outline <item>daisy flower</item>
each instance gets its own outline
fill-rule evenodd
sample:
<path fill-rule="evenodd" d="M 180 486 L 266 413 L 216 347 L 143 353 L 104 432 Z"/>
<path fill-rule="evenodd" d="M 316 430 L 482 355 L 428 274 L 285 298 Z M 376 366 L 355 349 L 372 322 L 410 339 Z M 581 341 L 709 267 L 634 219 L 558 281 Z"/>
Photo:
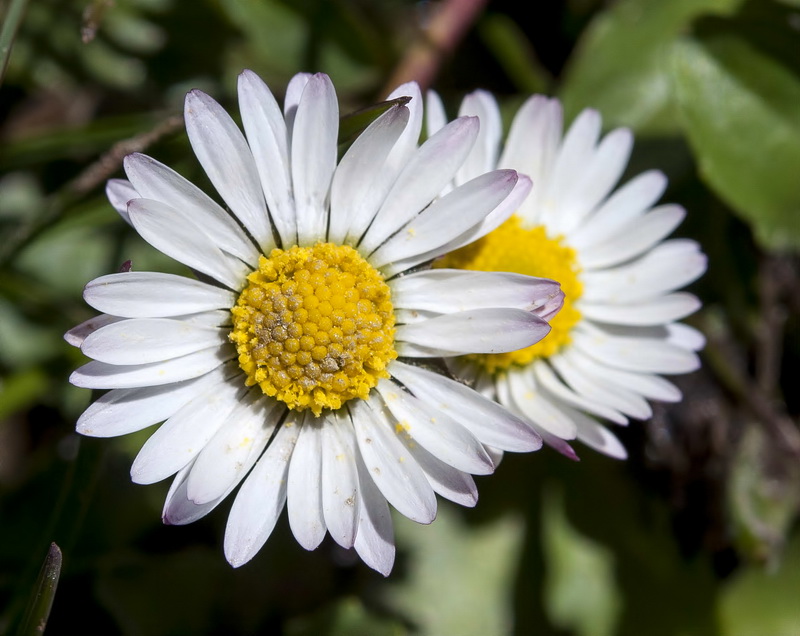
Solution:
<path fill-rule="evenodd" d="M 701 307 L 697 297 L 677 290 L 699 277 L 706 270 L 706 258 L 695 241 L 683 239 L 664 240 L 685 217 L 685 209 L 675 204 L 655 205 L 667 186 L 666 176 L 656 170 L 642 173 L 615 190 L 629 159 L 633 138 L 628 129 L 617 129 L 600 138 L 602 117 L 594 110 L 584 110 L 562 135 L 562 108 L 558 100 L 536 95 L 528 99 L 515 115 L 501 154 L 502 125 L 498 105 L 490 93 L 479 91 L 465 97 L 458 114 L 480 116 L 481 126 L 478 140 L 453 181 L 457 187 L 480 173 L 500 167 L 512 168 L 533 178 L 533 191 L 508 221 L 480 240 L 441 259 L 441 266 L 469 270 L 514 272 L 559 280 L 566 297 L 562 311 L 551 321 L 552 331 L 542 342 L 511 353 L 470 355 L 448 361 L 455 373 L 483 393 L 525 418 L 549 445 L 575 460 L 577 456 L 566 440 L 575 439 L 615 458 L 626 458 L 625 448 L 603 423 L 626 425 L 629 419 L 647 419 L 653 414 L 648 400 L 674 402 L 682 399 L 679 389 L 662 375 L 689 373 L 699 367 L 697 352 L 705 342 L 700 332 L 678 321 Z M 446 118 L 440 97 L 430 92 L 425 114 L 429 135 L 445 127 Z"/>
<path fill-rule="evenodd" d="M 327 532 L 341 547 L 354 548 L 368 565 L 387 575 L 393 565 L 394 549 L 389 504 L 414 521 L 430 524 L 436 514 L 436 494 L 470 507 L 478 500 L 472 475 L 492 473 L 500 450 L 524 452 L 540 448 L 542 439 L 519 418 L 460 383 L 408 361 L 433 356 L 511 351 L 540 341 L 564 298 L 556 282 L 509 274 L 430 270 L 420 266 L 491 231 L 511 214 L 530 189 L 530 180 L 511 170 L 491 171 L 439 196 L 470 151 L 479 131 L 477 117 L 458 118 L 418 147 L 423 112 L 418 86 L 405 84 L 394 96 L 410 96 L 408 105 L 396 104 L 366 128 L 337 163 L 338 106 L 334 88 L 327 75 L 297 75 L 288 85 L 283 111 L 262 79 L 247 70 L 239 76 L 238 92 L 244 135 L 223 107 L 199 90 L 188 93 L 185 105 L 186 128 L 194 153 L 227 209 L 165 165 L 138 153 L 125 158 L 126 180 L 112 180 L 106 189 L 112 204 L 148 243 L 196 272 L 196 279 L 165 273 L 127 271 L 100 277 L 86 285 L 85 300 L 102 314 L 72 329 L 65 337 L 93 360 L 72 373 L 71 382 L 80 387 L 108 390 L 80 416 L 77 431 L 99 437 L 123 435 L 163 422 L 139 451 L 131 470 L 133 481 L 147 485 L 175 475 L 162 512 L 165 524 L 186 524 L 206 515 L 240 484 L 225 528 L 224 551 L 235 567 L 250 560 L 268 539 L 286 503 L 291 531 L 304 549 L 316 549 Z"/>

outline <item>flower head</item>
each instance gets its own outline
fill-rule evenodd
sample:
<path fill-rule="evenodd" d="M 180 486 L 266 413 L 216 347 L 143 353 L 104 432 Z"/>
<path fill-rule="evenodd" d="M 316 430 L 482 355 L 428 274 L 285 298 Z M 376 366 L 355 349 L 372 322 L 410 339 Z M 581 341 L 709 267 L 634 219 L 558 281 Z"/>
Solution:
<path fill-rule="evenodd" d="M 395 93 L 412 97 L 408 105 L 395 105 L 373 122 L 337 161 L 338 106 L 334 89 L 327 75 L 298 75 L 290 82 L 282 112 L 267 86 L 248 70 L 239 77 L 239 99 L 245 135 L 216 101 L 196 90 L 188 93 L 184 115 L 193 151 L 228 209 L 167 167 L 140 153 L 125 158 L 126 180 L 112 180 L 106 189 L 112 203 L 146 241 L 199 274 L 198 279 L 156 272 L 127 271 L 98 278 L 85 286 L 85 300 L 102 314 L 71 330 L 65 338 L 94 360 L 72 373 L 73 385 L 108 390 L 79 418 L 78 431 L 95 437 L 122 435 L 162 422 L 135 458 L 131 474 L 136 483 L 152 483 L 175 475 L 162 515 L 167 524 L 185 524 L 206 515 L 243 481 L 232 505 L 224 542 L 226 557 L 236 567 L 251 559 L 268 538 L 285 504 L 293 534 L 304 548 L 315 549 L 328 531 L 339 545 L 355 548 L 368 565 L 386 574 L 392 568 L 394 549 L 388 503 L 413 520 L 429 524 L 437 513 L 435 493 L 469 507 L 478 499 L 472 475 L 492 473 L 496 449 L 527 452 L 541 446 L 541 438 L 518 418 L 467 387 L 402 359 L 471 353 L 497 353 L 531 345 L 549 332 L 547 321 L 563 300 L 557 283 L 518 275 L 423 269 L 424 264 L 485 234 L 509 216 L 530 189 L 530 181 L 511 170 L 489 171 L 438 197 L 470 151 L 480 128 L 476 117 L 459 118 L 418 147 L 422 116 L 419 89 L 411 84 Z"/>
<path fill-rule="evenodd" d="M 551 322 L 552 334 L 537 344 L 509 353 L 472 355 L 449 360 L 456 373 L 524 418 L 553 447 L 568 456 L 577 458 L 567 440 L 575 439 L 610 456 L 625 458 L 625 448 L 600 421 L 626 425 L 628 418 L 647 419 L 652 413 L 648 400 L 671 402 L 681 399 L 681 391 L 661 375 L 688 373 L 700 365 L 695 352 L 705 344 L 701 333 L 678 321 L 700 308 L 697 297 L 677 290 L 699 277 L 706 270 L 706 258 L 695 241 L 683 239 L 664 240 L 684 218 L 685 212 L 678 204 L 654 205 L 666 188 L 666 177 L 656 170 L 643 173 L 614 190 L 628 162 L 633 139 L 628 129 L 616 129 L 600 139 L 601 119 L 597 111 L 584 110 L 563 136 L 561 103 L 542 96 L 530 97 L 516 114 L 501 154 L 501 127 L 498 107 L 492 95 L 480 90 L 464 99 L 459 115 L 477 115 L 482 120 L 478 140 L 453 182 L 456 186 L 485 171 L 499 167 L 512 168 L 531 177 L 535 188 L 510 219 L 482 239 L 442 258 L 440 266 L 483 271 L 506 271 L 558 279 L 566 296 L 562 310 Z M 429 133 L 437 132 L 447 122 L 440 98 L 433 92 L 428 99 L 427 126 Z"/>

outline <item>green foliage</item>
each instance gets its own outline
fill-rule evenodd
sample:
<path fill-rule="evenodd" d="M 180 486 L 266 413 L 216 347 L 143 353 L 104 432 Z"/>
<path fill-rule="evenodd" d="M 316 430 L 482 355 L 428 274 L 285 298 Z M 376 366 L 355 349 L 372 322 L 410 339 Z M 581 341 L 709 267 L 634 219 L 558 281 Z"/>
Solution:
<path fill-rule="evenodd" d="M 775 11 L 768 29 L 769 44 L 786 43 L 776 51 L 760 46 L 758 32 L 747 24 L 731 20 L 699 32 L 698 37 L 681 43 L 675 50 L 675 73 L 679 104 L 688 139 L 696 155 L 701 175 L 723 200 L 753 225 L 756 236 L 764 246 L 775 249 L 800 249 L 800 192 L 796 186 L 800 165 L 800 69 L 788 67 L 778 55 L 797 57 L 797 34 L 782 34 L 791 28 L 780 12 Z"/>
<path fill-rule="evenodd" d="M 341 635 L 790 636 L 796 632 L 800 563 L 797 521 L 800 485 L 796 448 L 800 362 L 797 250 L 800 246 L 800 42 L 797 0 L 575 0 L 537 5 L 533 20 L 525 3 L 491 3 L 435 68 L 435 87 L 452 113 L 463 94 L 481 87 L 497 94 L 506 123 L 531 91 L 560 94 L 568 121 L 587 106 L 601 111 L 605 127 L 630 126 L 638 137 L 626 179 L 645 169 L 661 169 L 671 180 L 665 200 L 688 209 L 680 235 L 700 241 L 711 258 L 709 272 L 693 289 L 705 302 L 692 324 L 708 335 L 704 369 L 678 384 L 686 397 L 681 405 L 656 405 L 653 419 L 620 432 L 631 459 L 622 464 L 580 448 L 581 463 L 570 462 L 550 451 L 506 457 L 494 476 L 478 480 L 481 499 L 474 511 L 440 503 L 439 518 L 427 528 L 396 516 L 398 559 L 392 577 L 384 579 L 328 540 L 312 554 L 297 546 L 283 517 L 262 553 L 236 571 L 224 561 L 221 545 L 229 502 L 189 527 L 163 527 L 159 516 L 168 485 L 137 486 L 130 482 L 129 465 L 153 428 L 112 441 L 81 438 L 74 431 L 75 420 L 93 396 L 68 384 L 67 377 L 85 358 L 62 340 L 64 331 L 93 315 L 80 296 L 85 283 L 132 260 L 135 270 L 186 271 L 144 243 L 110 206 L 103 193 L 104 180 L 122 176 L 121 155 L 140 147 L 212 193 L 180 126 L 165 126 L 191 87 L 206 90 L 235 114 L 236 75 L 245 67 L 260 73 L 280 100 L 290 77 L 299 71 L 331 73 L 340 99 L 342 148 L 386 108 L 390 79 L 436 16 L 437 2 L 354 0 L 41 0 L 30 2 L 18 25 L 12 11 L 25 3 L 6 0 L 0 53 L 10 52 L 0 103 L 0 634 L 21 627 L 48 546 L 55 540 L 64 552 L 61 580 L 48 621 L 48 633 Z"/>
<path fill-rule="evenodd" d="M 670 59 L 678 37 L 690 24 L 693 19 L 708 12 L 728 12 L 733 10 L 742 0 L 663 0 L 656 2 L 644 0 L 621 0 L 607 11 L 599 13 L 582 36 L 570 61 L 566 78 L 559 91 L 569 120 L 589 104 L 602 113 L 607 127 L 626 125 L 646 135 L 674 134 L 677 128 L 672 75 Z"/>

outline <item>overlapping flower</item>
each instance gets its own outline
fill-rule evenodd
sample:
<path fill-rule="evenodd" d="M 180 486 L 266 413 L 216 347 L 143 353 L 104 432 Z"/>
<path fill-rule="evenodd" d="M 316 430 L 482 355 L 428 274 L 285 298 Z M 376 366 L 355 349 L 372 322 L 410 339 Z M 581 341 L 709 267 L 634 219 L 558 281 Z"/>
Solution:
<path fill-rule="evenodd" d="M 663 240 L 681 223 L 686 211 L 674 204 L 655 205 L 668 184 L 662 172 L 648 171 L 633 178 L 615 190 L 629 159 L 633 140 L 630 130 L 618 128 L 600 139 L 601 119 L 597 111 L 584 110 L 564 135 L 560 102 L 541 96 L 530 97 L 516 114 L 501 154 L 502 128 L 497 103 L 490 93 L 478 91 L 463 100 L 459 115 L 477 115 L 481 121 L 480 135 L 471 153 L 457 173 L 454 186 L 497 167 L 514 169 L 533 178 L 533 191 L 505 224 L 475 243 L 443 258 L 440 265 L 471 270 L 515 272 L 558 279 L 566 296 L 563 310 L 552 320 L 552 333 L 540 343 L 516 352 L 453 358 L 450 363 L 457 375 L 526 419 L 546 442 L 569 457 L 577 457 L 567 440 L 575 439 L 610 456 L 625 458 L 625 448 L 601 421 L 625 426 L 629 418 L 646 419 L 653 414 L 648 400 L 675 402 L 682 397 L 677 387 L 662 375 L 690 373 L 700 365 L 696 352 L 705 344 L 701 333 L 679 321 L 701 306 L 695 295 L 677 290 L 699 277 L 706 269 L 706 258 L 695 241 L 684 239 Z M 439 97 L 431 92 L 427 106 L 427 129 L 431 134 L 443 128 L 447 120 Z"/>
<path fill-rule="evenodd" d="M 564 298 L 556 282 L 514 274 L 420 268 L 437 257 L 472 242 L 501 225 L 523 203 L 531 181 L 512 170 L 487 170 L 439 197 L 469 155 L 480 128 L 476 117 L 457 118 L 418 147 L 423 112 L 418 87 L 409 83 L 394 93 L 412 97 L 408 105 L 395 105 L 371 124 L 337 161 L 338 106 L 334 89 L 327 75 L 297 75 L 288 86 L 283 112 L 265 84 L 252 71 L 239 77 L 239 99 L 244 135 L 223 108 L 199 90 L 188 93 L 185 111 L 187 131 L 196 156 L 227 209 L 166 166 L 139 153 L 125 159 L 126 180 L 113 180 L 106 188 L 111 202 L 148 243 L 198 273 L 196 278 L 153 272 L 126 271 L 98 278 L 86 285 L 85 300 L 102 314 L 69 331 L 66 338 L 93 359 L 70 377 L 75 386 L 109 390 L 88 408 L 77 423 L 80 433 L 101 437 L 123 435 L 163 422 L 141 449 L 132 467 L 133 480 L 146 485 L 175 475 L 162 515 L 166 523 L 186 524 L 206 515 L 240 484 L 228 520 L 223 549 L 234 567 L 249 561 L 265 543 L 285 505 L 293 534 L 305 549 L 317 548 L 327 532 L 343 547 L 354 547 L 367 564 L 385 574 L 392 568 L 394 549 L 388 502 L 407 517 L 426 524 L 436 517 L 436 494 L 470 507 L 478 498 L 472 475 L 493 472 L 497 450 L 532 451 L 542 440 L 524 421 L 475 391 L 408 360 L 442 355 L 493 354 L 531 346 L 545 335 Z"/>

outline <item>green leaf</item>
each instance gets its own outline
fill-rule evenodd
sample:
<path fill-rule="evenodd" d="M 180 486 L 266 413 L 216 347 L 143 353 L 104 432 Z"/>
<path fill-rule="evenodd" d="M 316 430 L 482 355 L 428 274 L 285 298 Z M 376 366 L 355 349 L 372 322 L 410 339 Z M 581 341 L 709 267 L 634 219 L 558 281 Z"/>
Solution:
<path fill-rule="evenodd" d="M 410 632 L 396 619 L 378 616 L 368 610 L 358 598 L 346 597 L 308 616 L 297 617 L 287 622 L 284 633 L 288 636 L 404 636 Z"/>
<path fill-rule="evenodd" d="M 339 136 L 338 142 L 341 144 L 351 141 L 367 128 L 371 123 L 390 108 L 404 105 L 408 103 L 411 98 L 406 96 L 384 101 L 344 116 L 340 119 Z"/>
<path fill-rule="evenodd" d="M 586 107 L 598 108 L 607 127 L 628 126 L 640 133 L 658 135 L 674 133 L 677 129 L 670 63 L 671 51 L 679 34 L 685 30 L 692 19 L 707 12 L 724 13 L 734 10 L 741 0 L 622 0 L 596 17 L 577 44 L 560 91 L 568 121 Z"/>
<path fill-rule="evenodd" d="M 565 513 L 562 497 L 549 493 L 543 504 L 543 549 L 547 571 L 545 586 L 545 602 L 548 614 L 555 625 L 564 629 L 570 629 L 580 636 L 608 636 L 614 634 L 621 608 L 622 599 L 615 581 L 614 556 L 610 550 L 576 531 L 570 524 Z"/>
<path fill-rule="evenodd" d="M 797 601 L 800 588 L 800 536 L 796 536 L 785 553 L 785 558 L 778 571 L 773 572 L 752 568 L 740 572 L 722 592 L 718 607 L 719 619 L 722 636 L 797 636 L 800 623 L 800 605 Z"/>
<path fill-rule="evenodd" d="M 747 558 L 760 563 L 773 564 L 779 562 L 786 537 L 800 502 L 800 467 L 794 458 L 786 455 L 768 435 L 763 425 L 751 424 L 743 433 L 731 465 L 731 475 L 727 483 L 727 496 L 732 517 L 734 536 L 738 548 Z"/>
<path fill-rule="evenodd" d="M 398 581 L 390 580 L 387 592 L 383 595 L 388 605 L 416 624 L 421 634 L 498 635 L 510 633 L 514 579 L 524 534 L 524 523 L 515 515 L 506 515 L 494 521 L 478 526 L 468 526 L 448 503 L 441 501 L 436 521 L 427 527 L 419 525 L 395 514 L 398 547 L 409 552 L 406 563 L 407 579 Z"/>
<path fill-rule="evenodd" d="M 23 624 L 19 632 L 21 636 L 32 636 L 44 633 L 56 591 L 61 571 L 62 561 L 62 554 L 59 546 L 52 542 L 36 583 L 35 589 L 28 606 Z"/>
<path fill-rule="evenodd" d="M 702 178 L 722 199 L 751 224 L 756 236 L 764 246 L 775 249 L 800 248 L 800 190 L 797 185 L 800 168 L 800 82 L 789 70 L 742 39 L 731 34 L 719 34 L 704 40 L 686 40 L 676 47 L 674 57 L 677 94 L 685 130 L 698 162 Z"/>
<path fill-rule="evenodd" d="M 30 407 L 40 396 L 44 394 L 48 386 L 48 378 L 44 371 L 38 368 L 33 368 L 11 374 L 0 380 L 0 430 L 9 422 L 6 418 L 10 415 Z"/>
<path fill-rule="evenodd" d="M 519 92 L 527 94 L 547 91 L 552 82 L 552 78 L 547 70 L 539 61 L 532 45 L 518 24 L 507 15 L 494 13 L 486 16 L 478 23 L 479 35 L 508 76 L 514 83 Z"/>

